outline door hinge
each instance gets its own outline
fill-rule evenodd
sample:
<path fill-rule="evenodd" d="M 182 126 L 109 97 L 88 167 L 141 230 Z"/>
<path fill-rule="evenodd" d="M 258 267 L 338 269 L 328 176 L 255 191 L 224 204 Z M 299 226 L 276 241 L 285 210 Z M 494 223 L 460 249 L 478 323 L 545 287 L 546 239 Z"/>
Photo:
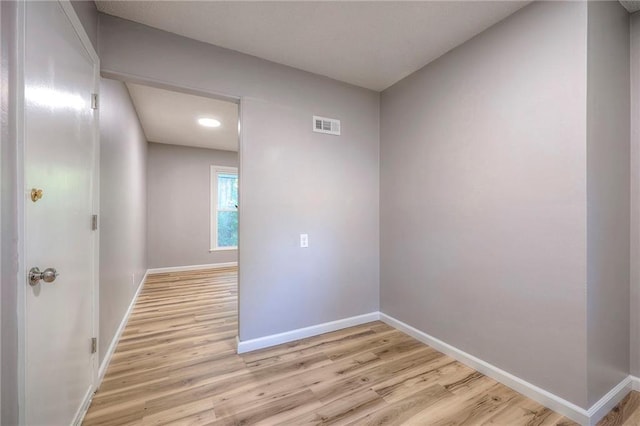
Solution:
<path fill-rule="evenodd" d="M 97 339 L 98 338 L 94 337 L 92 338 L 91 339 L 91 352 L 92 354 L 97 352 Z"/>
<path fill-rule="evenodd" d="M 95 215 L 92 215 L 91 225 L 91 229 L 93 230 L 97 230 L 98 228 L 98 215 L 94 214 Z"/>
<path fill-rule="evenodd" d="M 92 93 L 91 98 L 91 109 L 98 109 L 98 94 L 94 93 Z"/>

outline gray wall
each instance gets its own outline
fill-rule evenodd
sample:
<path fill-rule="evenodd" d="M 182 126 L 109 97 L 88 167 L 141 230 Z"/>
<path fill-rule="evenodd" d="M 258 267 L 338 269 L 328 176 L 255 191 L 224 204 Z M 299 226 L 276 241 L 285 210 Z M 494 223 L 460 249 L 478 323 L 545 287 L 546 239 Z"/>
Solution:
<path fill-rule="evenodd" d="M 94 0 L 71 0 L 71 3 L 83 26 L 94 48 L 97 52 L 98 22 L 98 12 Z"/>
<path fill-rule="evenodd" d="M 109 346 L 140 282 L 147 269 L 146 248 L 146 178 L 147 142 L 126 87 L 122 82 L 106 79 L 101 79 L 100 128 L 101 147 L 100 152 L 101 194 L 100 207 L 100 359 L 102 361 Z"/>
<path fill-rule="evenodd" d="M 17 73 L 16 66 L 17 58 L 16 33 L 16 2 L 0 2 L 0 137 L 0 232 L 2 236 L 0 250 L 0 360 L 0 424 L 5 425 L 17 424 L 18 419 L 17 372 L 18 368 L 17 355 L 17 283 L 17 262 L 18 244 L 17 237 L 18 221 L 16 208 L 18 199 L 16 179 L 17 173 L 15 160 L 17 151 L 16 138 L 17 127 L 16 122 L 17 107 L 16 103 Z"/>
<path fill-rule="evenodd" d="M 240 340 L 246 340 L 378 310 L 379 280 L 378 162 L 379 152 L 379 94 L 308 73 L 106 15 L 100 15 L 99 42 L 103 73 L 153 80 L 172 85 L 243 97 L 242 110 L 242 141 L 240 156 L 240 236 L 239 263 Z M 342 119 L 343 132 L 341 137 L 311 133 L 311 118 L 314 114 Z M 299 249 L 299 233 L 309 233 L 310 248 Z"/>
<path fill-rule="evenodd" d="M 629 374 L 629 332 L 630 212 L 630 169 L 629 164 L 630 112 L 629 13 L 617 2 L 595 1 L 588 3 L 587 160 L 587 233 L 588 379 L 588 405 L 591 406 Z"/>
<path fill-rule="evenodd" d="M 238 167 L 238 154 L 234 152 L 170 145 L 149 142 L 148 169 L 147 216 L 148 266 L 152 268 L 232 262 L 237 261 L 237 250 L 229 250 L 209 252 L 210 246 L 210 165 Z"/>
<path fill-rule="evenodd" d="M 585 3 L 563 2 L 537 2 L 530 5 L 381 93 L 381 311 L 583 407 L 587 405 L 586 358 L 586 202 L 586 43 L 587 7 Z"/>
<path fill-rule="evenodd" d="M 631 73 L 631 123 L 630 154 L 631 223 L 630 227 L 631 233 L 631 269 L 630 326 L 630 341 L 631 345 L 630 356 L 631 374 L 637 377 L 640 376 L 640 13 L 635 13 L 630 17 L 631 27 L 630 47 Z"/>

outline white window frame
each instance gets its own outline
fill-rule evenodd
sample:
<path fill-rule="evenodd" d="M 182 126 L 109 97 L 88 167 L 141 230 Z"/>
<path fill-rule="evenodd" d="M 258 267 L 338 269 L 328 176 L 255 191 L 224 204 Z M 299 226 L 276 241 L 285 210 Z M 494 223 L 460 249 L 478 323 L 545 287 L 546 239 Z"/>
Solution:
<path fill-rule="evenodd" d="M 218 215 L 218 175 L 223 174 L 234 174 L 238 178 L 238 169 L 234 167 L 219 166 L 213 165 L 211 166 L 210 181 L 210 248 L 210 252 L 216 251 L 233 250 L 237 250 L 237 246 L 229 247 L 218 247 L 218 223 L 217 219 Z"/>

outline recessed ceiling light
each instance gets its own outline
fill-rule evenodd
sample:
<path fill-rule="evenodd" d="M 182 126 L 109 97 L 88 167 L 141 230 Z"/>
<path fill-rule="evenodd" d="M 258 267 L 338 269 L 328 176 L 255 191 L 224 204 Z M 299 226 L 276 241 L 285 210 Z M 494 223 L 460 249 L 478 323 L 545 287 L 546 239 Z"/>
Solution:
<path fill-rule="evenodd" d="M 208 127 L 216 128 L 221 126 L 221 122 L 218 120 L 211 118 L 200 118 L 199 117 L 198 122 L 201 126 Z"/>

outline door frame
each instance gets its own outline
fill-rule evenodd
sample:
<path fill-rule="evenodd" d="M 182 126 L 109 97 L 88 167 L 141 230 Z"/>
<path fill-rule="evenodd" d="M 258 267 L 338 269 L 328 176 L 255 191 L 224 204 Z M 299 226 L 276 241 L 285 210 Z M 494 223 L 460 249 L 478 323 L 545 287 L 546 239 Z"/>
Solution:
<path fill-rule="evenodd" d="M 244 139 L 246 133 L 243 128 L 245 110 L 244 105 L 245 97 L 241 95 L 233 95 L 204 88 L 190 86 L 183 83 L 172 82 L 143 75 L 137 75 L 121 72 L 102 70 L 102 77 L 128 83 L 138 84 L 161 89 L 215 99 L 228 102 L 234 103 L 238 105 L 238 162 L 237 166 L 238 178 L 238 222 L 237 273 L 237 289 L 238 293 L 237 300 L 237 326 L 236 346 L 239 341 L 240 319 L 240 295 L 241 291 L 242 251 L 241 237 L 242 229 L 242 214 L 244 203 L 242 203 L 244 182 L 243 175 L 243 154 L 245 147 Z"/>
<path fill-rule="evenodd" d="M 27 271 L 25 238 L 27 234 L 26 217 L 26 204 L 28 195 L 25 186 L 25 126 L 24 77 L 26 53 L 25 49 L 26 33 L 26 2 L 17 2 L 16 37 L 17 41 L 16 74 L 16 170 L 18 235 L 17 298 L 18 354 L 18 419 L 20 426 L 25 424 L 26 408 L 26 327 Z M 99 94 L 100 80 L 100 60 L 81 22 L 69 0 L 57 0 L 93 63 L 93 93 Z M 98 338 L 99 319 L 99 227 L 94 234 L 93 247 L 94 251 L 91 289 L 92 335 Z M 94 215 L 99 213 L 100 188 L 99 157 L 100 151 L 99 128 L 99 108 L 93 124 L 93 136 L 94 150 L 92 184 L 92 202 Z M 95 352 L 92 361 L 92 381 L 90 389 L 74 416 L 73 424 L 79 424 L 89 405 L 97 385 L 99 353 Z"/>

